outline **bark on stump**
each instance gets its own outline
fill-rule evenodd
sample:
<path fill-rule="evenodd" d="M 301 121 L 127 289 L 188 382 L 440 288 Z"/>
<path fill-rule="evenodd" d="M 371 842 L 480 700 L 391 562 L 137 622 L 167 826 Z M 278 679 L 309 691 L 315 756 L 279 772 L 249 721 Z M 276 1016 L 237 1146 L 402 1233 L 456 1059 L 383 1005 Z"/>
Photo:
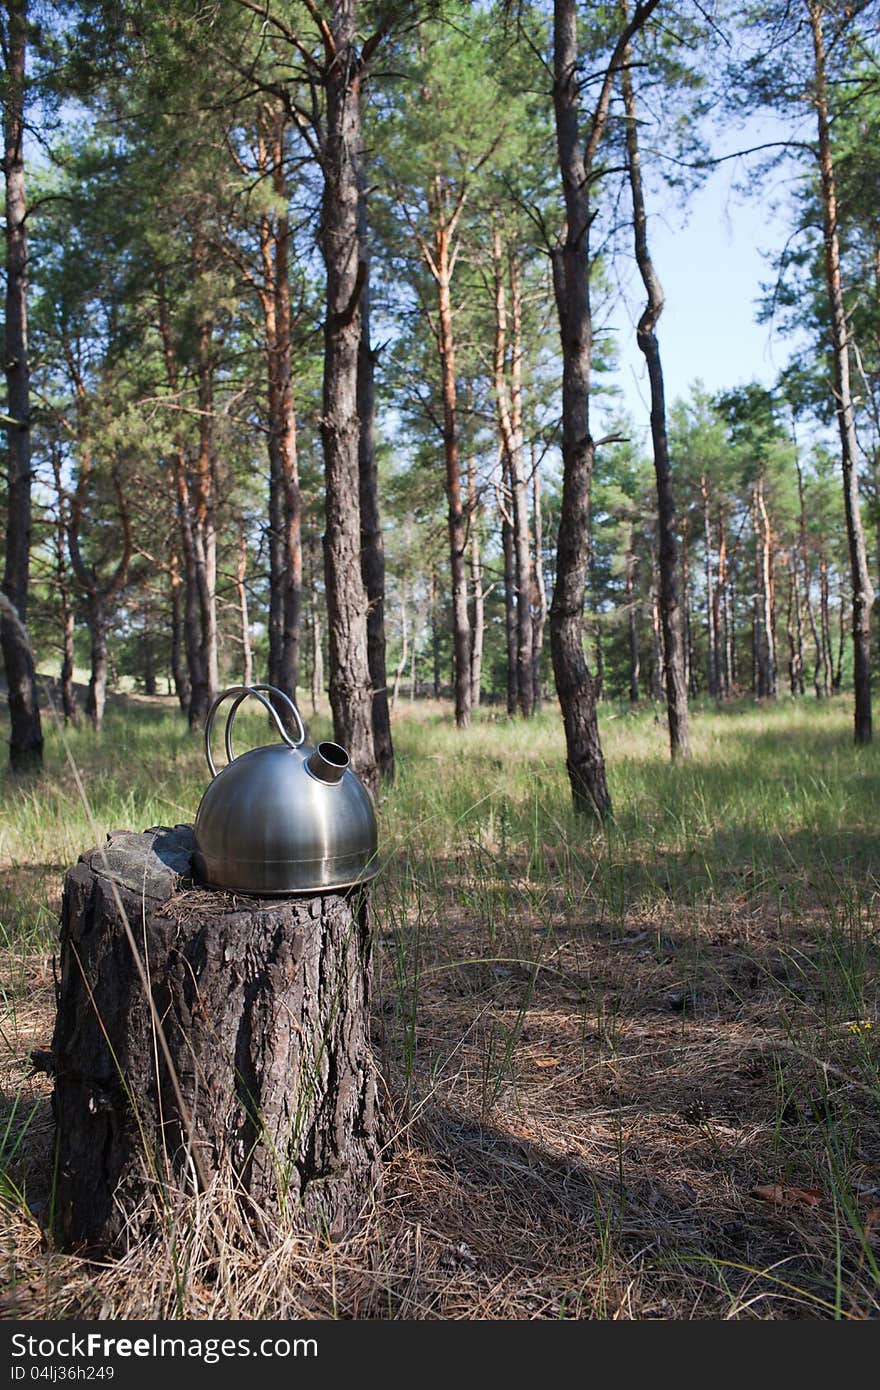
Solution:
<path fill-rule="evenodd" d="M 198 1186 L 215 1201 L 228 1197 L 244 1204 L 258 1222 L 297 1207 L 303 1227 L 337 1238 L 350 1229 L 381 1180 L 375 1071 L 369 1044 L 369 927 L 367 898 L 362 891 L 283 899 L 257 899 L 193 888 L 188 881 L 195 842 L 190 826 L 113 834 L 105 847 L 91 850 L 66 874 L 61 917 L 61 978 L 54 1041 L 56 1143 L 55 1230 L 64 1247 L 118 1253 L 154 1228 L 158 1212 Z M 168 1066 L 120 909 L 125 913 L 141 957 L 178 1083 Z"/>

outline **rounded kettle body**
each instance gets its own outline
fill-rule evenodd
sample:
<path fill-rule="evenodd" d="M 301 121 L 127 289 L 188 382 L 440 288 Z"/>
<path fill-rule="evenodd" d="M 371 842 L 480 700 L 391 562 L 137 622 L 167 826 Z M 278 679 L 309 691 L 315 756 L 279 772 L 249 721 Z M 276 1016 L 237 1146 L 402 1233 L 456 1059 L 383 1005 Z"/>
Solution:
<path fill-rule="evenodd" d="M 270 702 L 259 693 L 273 687 L 233 687 L 214 701 L 206 729 L 206 748 L 213 779 L 202 797 L 195 823 L 197 849 L 195 864 L 198 877 L 211 887 L 258 896 L 277 896 L 344 889 L 369 880 L 378 872 L 376 819 L 370 794 L 349 766 L 347 752 L 335 743 L 321 743 L 315 748 L 307 747 L 301 721 L 297 718 L 302 737 L 296 742 L 288 737 Z M 234 756 L 231 741 L 232 723 L 239 704 L 251 693 L 271 712 L 284 741 Z M 228 718 L 226 732 L 227 766 L 216 773 L 209 746 L 215 708 L 233 693 L 237 698 Z"/>

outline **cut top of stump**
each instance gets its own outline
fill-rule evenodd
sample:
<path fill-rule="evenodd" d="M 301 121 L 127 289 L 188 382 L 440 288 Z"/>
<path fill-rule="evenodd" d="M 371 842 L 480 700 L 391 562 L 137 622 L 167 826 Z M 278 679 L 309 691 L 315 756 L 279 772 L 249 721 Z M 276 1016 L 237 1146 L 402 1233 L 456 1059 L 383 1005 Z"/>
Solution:
<path fill-rule="evenodd" d="M 158 903 L 167 902 L 180 889 L 183 880 L 191 877 L 193 857 L 196 851 L 196 841 L 192 825 L 178 825 L 174 827 L 157 826 L 140 833 L 126 830 L 109 833 L 106 845 L 93 848 L 80 856 L 79 862 L 86 865 L 92 873 L 134 893 Z"/>

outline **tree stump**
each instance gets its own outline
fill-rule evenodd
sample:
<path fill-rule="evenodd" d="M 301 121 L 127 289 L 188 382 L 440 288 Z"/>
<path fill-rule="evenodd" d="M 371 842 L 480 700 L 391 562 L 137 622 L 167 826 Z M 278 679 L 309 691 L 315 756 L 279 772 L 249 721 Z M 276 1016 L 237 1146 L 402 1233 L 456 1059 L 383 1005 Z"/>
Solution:
<path fill-rule="evenodd" d="M 64 1248 L 117 1254 L 149 1232 L 175 1193 L 207 1192 L 213 1203 L 231 1194 L 260 1222 L 294 1206 L 304 1227 L 337 1238 L 350 1229 L 381 1180 L 376 1082 L 368 1029 L 370 934 L 367 897 L 362 890 L 280 899 L 256 899 L 195 888 L 188 881 L 195 840 L 190 826 L 111 834 L 105 847 L 91 850 L 66 874 L 61 915 L 61 976 L 54 1039 L 56 1150 L 55 1231 Z M 132 937 L 143 965 L 139 971 Z"/>

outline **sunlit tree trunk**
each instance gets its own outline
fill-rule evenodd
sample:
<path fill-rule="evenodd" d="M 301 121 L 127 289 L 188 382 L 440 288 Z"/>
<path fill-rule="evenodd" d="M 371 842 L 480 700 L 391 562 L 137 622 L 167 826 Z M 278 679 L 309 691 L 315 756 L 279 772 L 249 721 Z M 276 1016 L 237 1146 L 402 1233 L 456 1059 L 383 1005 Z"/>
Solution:
<path fill-rule="evenodd" d="M 715 628 L 718 651 L 716 671 L 719 698 L 728 699 L 731 692 L 729 600 L 729 585 L 727 535 L 723 508 L 719 508 L 718 530 L 717 581 L 715 593 Z"/>
<path fill-rule="evenodd" d="M 395 673 L 394 683 L 390 706 L 395 708 L 398 698 L 401 679 L 406 668 L 409 652 L 408 609 L 407 602 L 408 597 L 406 577 L 401 580 L 400 616 L 401 622 L 401 649 L 400 658 Z"/>
<path fill-rule="evenodd" d="M 795 617 L 796 655 L 795 663 L 797 694 L 802 696 L 805 692 L 804 669 L 803 601 L 800 592 L 800 585 L 796 553 L 791 551 L 791 582 L 794 594 Z"/>
<path fill-rule="evenodd" d="M 691 618 L 690 555 L 689 546 L 689 531 L 687 513 L 685 513 L 682 524 L 682 576 L 685 662 L 685 671 L 687 688 L 690 695 L 697 695 L 696 676 L 696 666 L 693 649 L 693 636 Z"/>
<path fill-rule="evenodd" d="M 578 39 L 576 0 L 555 0 L 553 20 L 553 97 L 557 151 L 565 209 L 565 228 L 552 253 L 553 282 L 562 349 L 562 493 L 556 551 L 556 579 L 550 613 L 551 648 L 557 692 L 562 710 L 566 742 L 566 763 L 575 810 L 604 818 L 610 814 L 611 806 L 596 716 L 597 686 L 584 654 L 584 600 L 590 560 L 590 498 L 595 445 L 590 426 L 590 398 L 593 343 L 593 326 L 590 292 L 590 232 L 595 213 L 591 198 L 595 161 L 606 130 L 612 92 L 628 42 L 657 5 L 655 0 L 638 3 L 631 20 L 622 28 L 601 81 L 581 140 L 579 104 L 582 77 Z"/>
<path fill-rule="evenodd" d="M 183 654 L 183 635 L 184 627 L 183 604 L 183 583 L 180 571 L 180 561 L 176 541 L 171 544 L 169 552 L 170 624 L 170 637 L 169 641 L 171 673 L 175 691 L 181 710 L 186 714 L 190 701 L 190 687 L 189 676 Z"/>
<path fill-rule="evenodd" d="M 315 528 L 310 524 L 309 533 L 309 542 L 310 618 L 312 645 L 311 698 L 313 714 L 318 714 L 322 706 L 324 684 L 320 597 L 318 585 L 319 571 Z"/>
<path fill-rule="evenodd" d="M 242 651 L 242 683 L 249 686 L 252 682 L 253 668 L 247 593 L 245 581 L 247 568 L 247 542 L 243 526 L 239 534 L 238 555 L 236 573 L 236 588 L 238 600 Z"/>
<path fill-rule="evenodd" d="M 725 578 L 722 614 L 724 641 L 725 695 L 728 699 L 733 691 L 736 680 L 735 655 L 735 620 L 729 568 L 725 571 Z"/>
<path fill-rule="evenodd" d="M 786 632 L 789 648 L 789 683 L 790 693 L 794 696 L 803 695 L 803 654 L 801 612 L 801 605 L 798 580 L 797 558 L 793 548 L 788 555 L 788 597 L 786 623 Z"/>
<path fill-rule="evenodd" d="M 260 164 L 270 176 L 277 210 L 260 218 L 260 245 L 263 274 L 261 292 L 266 345 L 269 476 L 269 568 L 268 681 L 295 698 L 299 677 L 302 612 L 302 542 L 297 430 L 292 361 L 289 258 L 290 244 L 285 138 L 288 116 L 281 101 L 266 102 L 261 111 Z M 290 733 L 296 729 L 290 707 L 278 699 L 277 712 Z"/>
<path fill-rule="evenodd" d="M 513 248 L 508 249 L 507 264 L 511 298 L 511 326 L 510 359 L 508 367 L 507 338 L 508 319 L 505 288 L 505 257 L 498 224 L 493 227 L 493 261 L 495 296 L 495 327 L 494 380 L 497 414 L 508 477 L 516 601 L 515 624 L 516 699 L 519 712 L 527 718 L 533 709 L 531 589 L 531 566 L 527 484 L 525 469 L 522 418 L 522 297 L 519 267 Z"/>
<path fill-rule="evenodd" d="M 634 577 L 635 559 L 632 549 L 632 529 L 631 526 L 625 556 L 625 602 L 627 613 L 629 648 L 629 700 L 635 705 L 639 700 L 640 661 L 637 606 L 634 597 Z"/>
<path fill-rule="evenodd" d="M 61 457 L 59 448 L 54 442 L 51 446 L 51 458 L 57 505 L 57 517 L 55 531 L 55 550 L 56 582 L 59 598 L 62 634 L 61 647 L 60 682 L 63 715 L 66 723 L 76 723 L 78 718 L 74 680 L 74 654 L 75 618 L 69 579 L 67 559 L 67 504 L 61 476 Z"/>
<path fill-rule="evenodd" d="M 479 707 L 481 699 L 482 671 L 485 619 L 485 604 L 483 590 L 483 569 L 481 551 L 481 522 L 479 500 L 477 495 L 475 466 L 472 448 L 468 454 L 467 476 L 468 482 L 468 506 L 470 545 L 470 570 L 473 610 L 471 657 L 471 702 L 474 709 Z"/>
<path fill-rule="evenodd" d="M 829 306 L 829 326 L 834 366 L 834 399 L 841 445 L 844 499 L 851 572 L 854 669 L 854 739 L 857 744 L 870 743 L 872 736 L 870 633 L 874 593 L 868 566 L 859 495 L 857 443 L 850 382 L 849 333 L 841 279 L 837 192 L 831 146 L 826 55 L 823 21 L 826 7 L 818 0 L 805 0 L 813 38 L 815 69 L 814 104 L 817 118 L 826 288 Z"/>
<path fill-rule="evenodd" d="M 702 475 L 700 482 L 700 488 L 703 512 L 707 622 L 707 683 L 710 696 L 717 698 L 719 693 L 718 680 L 718 649 L 713 574 L 709 494 L 706 476 Z"/>
<path fill-rule="evenodd" d="M 82 532 L 85 504 L 92 480 L 93 459 L 90 420 L 90 403 L 78 362 L 70 344 L 65 342 L 65 352 L 75 391 L 77 416 L 78 476 L 68 515 L 68 547 L 73 573 L 84 598 L 86 621 L 90 637 L 90 679 L 85 704 L 85 715 L 98 732 L 102 728 L 105 707 L 108 664 L 108 634 L 114 601 L 122 591 L 127 580 L 133 549 L 130 509 L 118 471 L 114 468 L 112 478 L 121 533 L 121 556 L 110 577 L 102 577 L 97 564 L 87 564 L 82 551 Z"/>
<path fill-rule="evenodd" d="M 543 559 L 543 522 L 541 500 L 540 475 L 534 443 L 532 449 L 532 511 L 533 551 L 533 589 L 532 608 L 533 618 L 532 651 L 533 704 L 535 709 L 540 709 L 542 702 L 542 659 L 547 606 Z"/>
<path fill-rule="evenodd" d="M 362 149 L 358 169 L 359 213 L 358 220 L 363 283 L 361 293 L 361 332 L 358 360 L 357 402 L 360 425 L 359 444 L 359 490 L 361 529 L 361 570 L 368 603 L 367 620 L 368 662 L 372 687 L 372 717 L 375 754 L 380 778 L 388 784 L 394 780 L 394 757 L 387 684 L 385 617 L 385 558 L 379 506 L 379 485 L 375 425 L 375 357 L 371 340 L 371 253 L 368 222 L 366 154 Z"/>
<path fill-rule="evenodd" d="M 361 331 L 360 299 L 365 271 L 360 256 L 358 171 L 362 147 L 360 107 L 360 62 L 356 51 L 357 17 L 355 0 L 334 0 L 327 33 L 328 60 L 325 75 L 326 109 L 322 156 L 324 180 L 320 239 L 327 275 L 327 294 L 321 431 L 324 451 L 326 506 L 325 555 L 325 583 L 329 633 L 330 697 L 336 740 L 348 749 L 353 766 L 371 791 L 377 792 L 379 779 L 373 732 L 372 689 L 368 657 L 367 598 L 361 567 L 360 471 L 359 466 L 360 428 L 357 404 L 358 359 Z"/>
<path fill-rule="evenodd" d="M 31 426 L 27 318 L 27 298 L 29 270 L 23 138 L 26 49 L 28 16 L 26 0 L 7 0 L 5 8 L 3 116 L 6 236 L 6 284 L 4 338 L 7 403 L 8 472 L 7 476 L 5 558 L 2 589 L 15 612 L 0 611 L 0 639 L 6 676 L 10 717 L 10 766 L 13 772 L 26 772 L 42 768 L 43 741 L 32 653 L 26 631 L 30 567 L 31 527 Z"/>
<path fill-rule="evenodd" d="M 762 470 L 754 482 L 754 510 L 757 582 L 756 588 L 757 692 L 759 697 L 775 698 L 777 692 L 773 589 L 772 534 L 765 496 L 765 478 Z"/>
<path fill-rule="evenodd" d="M 182 631 L 187 670 L 186 689 L 186 708 L 190 728 L 195 729 L 203 722 L 207 708 L 204 697 L 207 686 L 205 655 L 201 638 L 201 612 L 197 571 L 194 510 L 189 483 L 189 470 L 183 431 L 177 427 L 172 453 L 173 504 L 177 514 L 183 564 Z M 179 370 L 172 335 L 170 309 L 163 275 L 158 271 L 156 278 L 159 324 L 167 386 L 175 404 L 180 394 Z M 178 688 L 178 699 L 182 689 L 181 684 Z"/>
<path fill-rule="evenodd" d="M 822 662 L 822 642 L 817 626 L 812 598 L 812 577 L 807 536 L 807 524 L 803 474 L 800 458 L 796 448 L 795 459 L 798 485 L 800 554 L 804 589 L 804 603 L 814 647 L 813 685 L 816 697 L 821 699 L 823 692 L 820 677 Z"/>
<path fill-rule="evenodd" d="M 842 687 L 843 667 L 846 638 L 846 624 L 845 620 L 846 602 L 846 585 L 845 576 L 841 572 L 839 581 L 838 630 L 838 639 L 837 656 L 832 681 L 832 693 L 839 694 Z"/>
<path fill-rule="evenodd" d="M 822 647 L 822 687 L 823 695 L 827 698 L 831 695 L 832 675 L 832 656 L 828 570 L 827 559 L 822 554 L 819 565 L 820 575 L 820 616 Z"/>
<path fill-rule="evenodd" d="M 506 704 L 508 716 L 512 718 L 516 715 L 518 704 L 518 684 L 515 555 L 513 529 L 510 504 L 509 458 L 506 451 L 502 451 L 501 486 L 497 493 L 501 518 L 501 529 L 506 647 Z"/>
<path fill-rule="evenodd" d="M 465 558 L 467 528 L 462 500 L 459 449 L 455 348 L 451 295 L 452 260 L 450 253 L 450 235 L 448 225 L 438 225 L 435 235 L 434 250 L 437 269 L 439 344 L 442 368 L 443 433 L 452 591 L 455 717 L 458 728 L 468 727 L 471 721 L 471 679 L 470 670 L 471 636 L 468 612 Z"/>
<path fill-rule="evenodd" d="M 438 580 L 436 566 L 432 561 L 430 577 L 430 591 L 429 596 L 432 666 L 432 683 L 434 699 L 440 699 L 442 687 L 441 677 L 439 621 L 438 608 Z"/>
<path fill-rule="evenodd" d="M 106 601 L 101 592 L 89 596 L 87 603 L 87 622 L 90 640 L 90 679 L 85 702 L 85 715 L 97 731 L 102 730 L 105 712 L 108 659 L 107 639 L 109 620 Z"/>
<path fill-rule="evenodd" d="M 665 682 L 664 657 L 664 649 L 662 637 L 662 629 L 659 568 L 656 554 L 652 547 L 651 558 L 652 579 L 651 586 L 651 606 L 653 645 L 654 656 L 652 674 L 652 699 L 658 703 L 662 700 Z"/>
<path fill-rule="evenodd" d="M 82 511 L 89 474 L 88 466 L 83 470 L 82 462 L 80 482 L 73 501 L 68 529 L 69 552 L 74 573 L 84 595 L 87 625 L 90 638 L 90 678 L 85 704 L 85 715 L 98 732 L 103 727 L 108 669 L 108 637 L 113 601 L 121 592 L 126 582 L 133 549 L 129 510 L 118 478 L 114 479 L 122 536 L 122 552 L 119 562 L 109 579 L 102 579 L 95 566 L 88 565 L 82 555 L 80 539 Z"/>
<path fill-rule="evenodd" d="M 195 576 L 200 618 L 200 658 L 192 682 L 190 722 L 194 727 L 204 724 L 210 705 L 217 695 L 219 683 L 216 591 L 217 557 L 213 398 L 215 362 L 214 347 L 214 323 L 211 311 L 206 309 L 199 320 L 197 356 L 198 444 L 191 491 L 192 513 L 190 522 Z M 203 272 L 206 253 L 203 237 L 199 234 L 194 245 L 194 271 L 198 276 Z"/>
<path fill-rule="evenodd" d="M 678 591 L 676 519 L 666 421 L 664 380 L 656 327 L 664 307 L 664 294 L 649 251 L 635 99 L 630 66 L 631 49 L 627 48 L 621 78 L 626 116 L 626 136 L 632 204 L 636 259 L 648 300 L 637 327 L 637 343 L 645 358 L 648 371 L 651 397 L 651 429 L 658 504 L 659 576 L 658 600 L 662 625 L 667 713 L 672 757 L 689 757 L 690 743 L 685 652 Z M 623 0 L 624 22 L 628 4 Z"/>

